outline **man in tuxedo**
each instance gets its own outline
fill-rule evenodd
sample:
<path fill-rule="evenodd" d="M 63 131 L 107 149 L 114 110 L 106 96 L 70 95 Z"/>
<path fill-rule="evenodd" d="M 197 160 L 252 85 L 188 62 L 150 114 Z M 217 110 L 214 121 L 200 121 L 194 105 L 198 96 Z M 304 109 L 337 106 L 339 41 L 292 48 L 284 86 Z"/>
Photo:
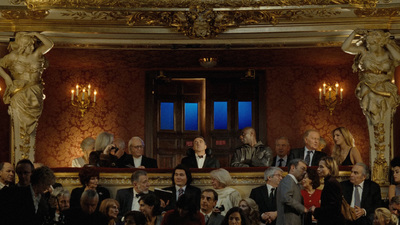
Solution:
<path fill-rule="evenodd" d="M 2 218 L 2 224 L 9 225 L 19 225 L 23 224 L 40 225 L 44 224 L 50 217 L 48 199 L 45 194 L 51 191 L 55 180 L 54 172 L 45 165 L 34 170 L 31 176 L 31 185 L 20 187 L 14 186 L 14 187 L 5 189 L 1 194 L 0 199 L 0 218 Z"/>
<path fill-rule="evenodd" d="M 186 157 L 182 159 L 181 164 L 182 164 L 190 168 L 219 168 L 220 164 L 218 160 L 211 153 L 211 149 L 207 148 L 207 146 L 204 137 L 200 136 L 194 139 L 193 144 L 193 148 L 189 149 Z"/>
<path fill-rule="evenodd" d="M 19 161 L 18 162 L 16 166 L 16 172 L 18 176 L 19 180 L 17 184 L 17 186 L 23 187 L 26 186 L 30 185 L 30 177 L 34 169 L 34 166 L 32 162 L 28 159 L 23 159 Z"/>
<path fill-rule="evenodd" d="M 273 159 L 271 167 L 272 166 L 284 167 L 287 165 L 288 161 L 288 154 L 290 150 L 290 146 L 289 141 L 287 137 L 281 137 L 277 139 L 276 138 L 275 147 L 275 151 L 276 155 Z"/>
<path fill-rule="evenodd" d="M 165 188 L 163 189 L 166 190 L 172 191 L 173 195 L 173 196 L 172 200 L 168 203 L 164 210 L 166 211 L 171 209 L 175 209 L 176 203 L 179 197 L 183 195 L 187 195 L 189 198 L 194 199 L 197 208 L 199 207 L 200 203 L 201 190 L 200 189 L 196 187 L 191 185 L 192 180 L 192 176 L 190 170 L 184 165 L 180 164 L 174 168 L 172 175 L 172 182 L 173 186 Z"/>
<path fill-rule="evenodd" d="M 5 187 L 9 187 L 14 182 L 15 172 L 13 165 L 8 162 L 4 162 L 0 163 L 0 190 L 4 188 Z"/>
<path fill-rule="evenodd" d="M 279 184 L 282 179 L 282 170 L 278 167 L 271 167 L 264 171 L 264 179 L 266 184 L 256 188 L 252 189 L 250 196 L 257 204 L 259 208 L 263 222 L 267 222 L 265 223 L 275 225 L 276 221 L 277 214 L 276 199 L 276 190 Z"/>
<path fill-rule="evenodd" d="M 298 159 L 296 158 L 302 159 L 306 162 L 307 166 L 318 166 L 319 161 L 322 157 L 326 156 L 326 153 L 318 151 L 316 150 L 319 148 L 320 142 L 320 135 L 318 131 L 314 130 L 307 130 L 304 135 L 305 148 L 292 149 L 289 155 L 288 160 L 289 161 L 293 159 Z"/>
<path fill-rule="evenodd" d="M 376 183 L 368 179 L 369 177 L 369 170 L 367 166 L 363 163 L 356 163 L 353 167 L 351 171 L 350 180 L 341 182 L 343 194 L 347 202 L 350 203 L 350 206 L 355 208 L 356 215 L 357 219 L 352 222 L 347 223 L 353 225 L 368 225 L 372 224 L 375 209 L 381 206 L 381 193 L 380 186 Z"/>
<path fill-rule="evenodd" d="M 288 175 L 283 178 L 280 183 L 278 187 L 276 196 L 277 200 L 277 214 L 276 225 L 301 225 L 303 221 L 303 214 L 308 212 L 308 209 L 304 207 L 304 203 L 303 198 L 301 194 L 301 190 L 298 183 L 303 179 L 306 173 L 307 167 L 306 163 L 301 159 L 294 159 L 289 162 L 288 167 L 289 171 Z"/>
<path fill-rule="evenodd" d="M 149 182 L 147 174 L 147 172 L 143 170 L 136 170 L 131 176 L 131 180 L 133 187 L 129 188 L 121 189 L 117 191 L 116 198 L 120 205 L 119 218 L 122 218 L 123 215 L 128 212 L 133 210 L 134 211 L 139 211 L 139 200 L 142 195 L 149 193 Z"/>
<path fill-rule="evenodd" d="M 256 142 L 256 132 L 254 128 L 250 127 L 247 127 L 242 130 L 242 134 L 240 135 L 240 139 L 243 145 L 235 149 L 232 160 L 231 165 L 233 167 L 261 167 L 270 166 L 272 163 L 273 154 L 271 148 L 267 147 L 260 141 Z"/>
<path fill-rule="evenodd" d="M 215 212 L 213 212 L 214 207 L 215 207 L 218 200 L 218 194 L 212 189 L 204 189 L 201 194 L 200 207 L 200 211 L 204 216 L 206 225 L 220 225 L 222 222 L 224 218 L 225 217 L 220 214 Z"/>
<path fill-rule="evenodd" d="M 131 154 L 127 154 L 125 153 L 120 157 L 116 163 L 118 167 L 122 168 L 126 167 L 131 168 L 158 168 L 156 159 L 149 158 L 145 156 L 144 155 L 144 148 L 145 146 L 143 140 L 139 137 L 135 136 L 130 139 L 128 143 L 128 149 Z"/>

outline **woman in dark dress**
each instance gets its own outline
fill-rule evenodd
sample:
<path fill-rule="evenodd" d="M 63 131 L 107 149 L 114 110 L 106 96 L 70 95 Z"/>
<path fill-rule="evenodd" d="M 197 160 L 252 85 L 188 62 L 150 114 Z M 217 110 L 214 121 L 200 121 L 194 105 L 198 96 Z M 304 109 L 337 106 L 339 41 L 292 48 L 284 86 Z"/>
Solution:
<path fill-rule="evenodd" d="M 99 200 L 98 205 L 96 210 L 98 210 L 101 203 L 104 199 L 110 198 L 110 194 L 108 190 L 105 188 L 98 185 L 99 179 L 99 171 L 94 167 L 89 166 L 84 166 L 80 171 L 79 173 L 79 177 L 80 181 L 83 186 L 83 187 L 76 188 L 72 190 L 71 195 L 70 204 L 71 208 L 78 207 L 80 207 L 80 199 L 82 194 L 85 190 L 90 189 L 96 190 L 99 196 Z"/>
<path fill-rule="evenodd" d="M 318 222 L 316 223 L 319 225 L 333 225 L 344 224 L 344 218 L 341 212 L 342 192 L 340 184 L 336 179 L 339 173 L 338 165 L 335 160 L 331 157 L 326 156 L 320 159 L 317 171 L 320 177 L 324 177 L 324 187 L 321 194 L 321 206 L 317 209 L 314 205 L 309 209 L 312 211 L 313 215 Z"/>
<path fill-rule="evenodd" d="M 355 147 L 355 143 L 354 139 L 352 135 L 348 129 L 344 127 L 338 127 L 332 131 L 332 134 L 334 142 L 334 146 L 332 152 L 332 156 L 336 161 L 338 165 L 346 166 L 353 165 L 359 162 L 363 162 L 359 150 Z"/>

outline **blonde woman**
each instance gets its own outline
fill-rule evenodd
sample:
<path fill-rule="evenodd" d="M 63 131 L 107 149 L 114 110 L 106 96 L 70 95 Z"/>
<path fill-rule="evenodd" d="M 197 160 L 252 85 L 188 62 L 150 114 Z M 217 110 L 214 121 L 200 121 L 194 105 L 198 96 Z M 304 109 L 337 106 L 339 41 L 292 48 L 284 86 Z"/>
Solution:
<path fill-rule="evenodd" d="M 219 212 L 222 214 L 221 215 L 225 216 L 226 212 L 233 207 L 239 205 L 239 202 L 241 198 L 240 193 L 236 190 L 228 186 L 232 181 L 232 179 L 228 171 L 222 168 L 209 172 L 212 180 L 212 185 L 214 189 L 218 194 L 218 200 L 216 206 L 214 210 L 215 212 Z"/>
<path fill-rule="evenodd" d="M 240 207 L 246 216 L 250 224 L 251 225 L 259 225 L 263 224 L 260 219 L 261 218 L 260 215 L 258 206 L 254 200 L 250 198 L 243 198 L 245 199 L 241 199 L 239 203 L 239 209 Z"/>
<path fill-rule="evenodd" d="M 333 141 L 334 139 L 334 145 L 332 153 L 332 157 L 335 159 L 339 166 L 340 165 L 353 165 L 357 163 L 362 162 L 362 159 L 359 151 L 355 146 L 354 139 L 352 135 L 347 128 L 343 127 L 338 127 L 332 131 Z"/>
<path fill-rule="evenodd" d="M 398 220 L 397 216 L 393 214 L 386 208 L 381 207 L 376 209 L 375 212 L 373 223 L 375 225 L 394 225 L 398 224 Z"/>
<path fill-rule="evenodd" d="M 82 151 L 83 151 L 83 156 L 75 159 L 72 162 L 72 167 L 82 167 L 86 164 L 89 164 L 89 156 L 92 151 L 94 151 L 95 146 L 95 142 L 94 138 L 90 137 L 87 137 L 82 141 L 80 146 Z"/>

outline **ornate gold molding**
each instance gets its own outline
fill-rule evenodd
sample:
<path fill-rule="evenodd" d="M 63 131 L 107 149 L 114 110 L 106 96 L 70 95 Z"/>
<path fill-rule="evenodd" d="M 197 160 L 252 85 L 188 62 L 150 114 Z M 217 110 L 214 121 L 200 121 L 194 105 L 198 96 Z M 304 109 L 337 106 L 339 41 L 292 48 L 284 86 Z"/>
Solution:
<path fill-rule="evenodd" d="M 1 16 L 6 19 L 12 20 L 17 19 L 31 19 L 36 20 L 43 19 L 49 15 L 49 12 L 46 10 L 39 10 L 35 11 L 29 10 L 0 10 Z"/>
<path fill-rule="evenodd" d="M 306 6 L 315 5 L 319 6 L 336 5 L 348 5 L 360 8 L 368 8 L 375 7 L 378 2 L 377 0 L 300 0 L 302 1 L 296 0 L 121 0 L 117 1 L 113 0 L 100 0 L 82 1 L 60 0 L 24 0 L 29 9 L 41 9 L 70 8 L 77 8 L 96 9 L 100 10 L 103 8 L 109 8 L 121 10 L 130 10 L 136 8 L 187 8 L 193 5 L 205 4 L 208 8 L 233 7 L 263 7 L 268 6 L 272 7 L 277 6 Z"/>
<path fill-rule="evenodd" d="M 397 8 L 379 9 L 370 8 L 368 9 L 358 9 L 354 10 L 354 14 L 359 17 L 395 17 L 400 16 L 400 10 Z"/>

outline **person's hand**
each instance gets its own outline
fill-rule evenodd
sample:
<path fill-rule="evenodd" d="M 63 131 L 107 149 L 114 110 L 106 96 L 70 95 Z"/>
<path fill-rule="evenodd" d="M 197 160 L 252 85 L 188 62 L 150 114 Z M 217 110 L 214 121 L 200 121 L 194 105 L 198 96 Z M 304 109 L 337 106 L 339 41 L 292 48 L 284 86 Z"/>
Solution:
<path fill-rule="evenodd" d="M 364 209 L 361 208 L 357 206 L 355 206 L 354 209 L 355 209 L 356 219 L 361 218 L 359 217 L 364 216 Z"/>
<path fill-rule="evenodd" d="M 115 155 L 118 159 L 122 157 L 124 155 L 124 151 L 120 149 L 116 151 Z"/>
<path fill-rule="evenodd" d="M 313 213 L 314 213 L 316 207 L 314 206 L 312 206 L 312 208 L 311 206 L 309 210 Z"/>
<path fill-rule="evenodd" d="M 306 208 L 304 208 L 304 213 L 308 213 L 310 211 Z"/>
<path fill-rule="evenodd" d="M 103 149 L 103 154 L 109 155 L 111 151 L 112 148 L 116 146 L 113 144 L 109 144 L 109 146 L 108 144 L 104 150 Z"/>
<path fill-rule="evenodd" d="M 166 202 L 162 199 L 160 199 L 160 207 L 163 208 L 167 207 L 169 205 L 170 201 L 169 200 L 165 203 Z"/>
<path fill-rule="evenodd" d="M 214 208 L 213 211 L 213 212 L 217 213 L 221 213 L 221 212 L 218 208 Z"/>
<path fill-rule="evenodd" d="M 266 213 L 267 219 L 269 222 L 270 223 L 276 219 L 277 217 L 277 211 L 272 211 L 264 213 L 265 215 Z"/>

